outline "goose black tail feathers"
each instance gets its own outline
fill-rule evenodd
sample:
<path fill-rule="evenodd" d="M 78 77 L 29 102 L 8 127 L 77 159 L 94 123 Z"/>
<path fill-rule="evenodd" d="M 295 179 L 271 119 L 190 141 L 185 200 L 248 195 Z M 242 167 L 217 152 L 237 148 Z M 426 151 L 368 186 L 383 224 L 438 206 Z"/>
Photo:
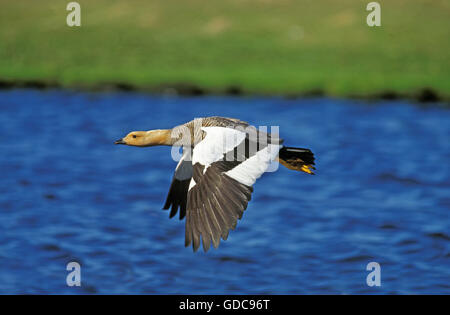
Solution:
<path fill-rule="evenodd" d="M 282 148 L 279 152 L 279 162 L 284 166 L 291 170 L 302 171 L 309 174 L 314 175 L 313 169 L 315 170 L 314 154 L 309 149 L 303 148 L 286 147 L 282 147 Z"/>

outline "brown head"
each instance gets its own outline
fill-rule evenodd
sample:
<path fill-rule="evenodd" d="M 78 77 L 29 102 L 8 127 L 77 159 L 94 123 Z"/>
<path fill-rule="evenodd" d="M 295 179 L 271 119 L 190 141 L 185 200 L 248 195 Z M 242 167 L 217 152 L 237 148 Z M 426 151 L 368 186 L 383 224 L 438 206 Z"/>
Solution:
<path fill-rule="evenodd" d="M 161 130 L 139 131 L 135 131 L 131 132 L 123 138 L 116 141 L 115 140 L 115 144 L 122 144 L 132 146 L 136 146 L 143 147 L 161 145 L 171 145 L 170 136 L 170 130 L 163 129 Z"/>

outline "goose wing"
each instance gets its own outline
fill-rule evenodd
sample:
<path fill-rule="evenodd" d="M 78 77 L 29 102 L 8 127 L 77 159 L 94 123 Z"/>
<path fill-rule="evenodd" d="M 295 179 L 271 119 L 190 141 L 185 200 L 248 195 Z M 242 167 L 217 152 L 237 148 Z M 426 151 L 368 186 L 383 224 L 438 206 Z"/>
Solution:
<path fill-rule="evenodd" d="M 167 210 L 167 209 L 171 208 L 169 217 L 171 218 L 175 216 L 179 207 L 180 211 L 179 217 L 181 221 L 185 217 L 186 213 L 187 201 L 188 189 L 192 176 L 193 169 L 191 159 L 191 148 L 183 148 L 183 154 L 175 170 L 174 174 L 166 201 L 163 209 Z"/>
<path fill-rule="evenodd" d="M 211 241 L 216 249 L 221 239 L 226 240 L 230 229 L 235 229 L 238 219 L 241 219 L 249 201 L 253 190 L 252 185 L 268 168 L 270 164 L 276 157 L 281 146 L 278 137 L 276 143 L 264 133 L 256 133 L 256 137 L 251 135 L 246 131 L 223 127 L 202 127 L 205 134 L 204 138 L 193 148 L 192 164 L 193 170 L 187 194 L 187 204 L 185 246 L 192 244 L 195 252 L 199 247 L 201 238 L 205 252 L 209 249 Z"/>

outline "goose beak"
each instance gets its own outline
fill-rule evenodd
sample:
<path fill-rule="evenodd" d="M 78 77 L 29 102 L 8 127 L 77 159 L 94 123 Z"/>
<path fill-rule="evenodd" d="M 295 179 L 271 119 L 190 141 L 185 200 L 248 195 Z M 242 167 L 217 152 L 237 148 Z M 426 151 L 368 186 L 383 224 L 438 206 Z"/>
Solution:
<path fill-rule="evenodd" d="M 124 142 L 123 139 L 118 139 L 120 140 L 115 141 L 114 144 L 126 144 L 125 140 Z"/>

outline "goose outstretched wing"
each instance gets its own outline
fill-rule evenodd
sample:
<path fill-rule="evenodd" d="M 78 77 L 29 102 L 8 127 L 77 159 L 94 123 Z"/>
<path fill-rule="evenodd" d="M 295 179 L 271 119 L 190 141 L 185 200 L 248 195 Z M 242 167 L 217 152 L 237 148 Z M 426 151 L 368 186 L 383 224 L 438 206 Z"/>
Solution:
<path fill-rule="evenodd" d="M 199 248 L 201 239 L 205 252 L 209 249 L 211 242 L 216 249 L 221 239 L 226 240 L 230 229 L 235 229 L 238 219 L 241 219 L 249 201 L 253 190 L 252 185 L 268 168 L 271 162 L 277 157 L 281 142 L 278 138 L 274 140 L 264 133 L 257 133 L 250 135 L 247 131 L 223 127 L 202 127 L 205 134 L 204 138 L 193 148 L 192 163 L 192 177 L 189 184 L 187 196 L 187 203 L 185 245 L 189 246 L 192 242 L 194 252 Z"/>
<path fill-rule="evenodd" d="M 179 208 L 179 217 L 181 221 L 186 215 L 187 202 L 187 198 L 189 185 L 192 178 L 192 173 L 193 171 L 191 159 L 191 148 L 183 148 L 183 154 L 175 170 L 174 174 L 166 201 L 163 209 L 167 210 L 167 209 L 171 208 L 169 217 L 171 218 L 175 216 Z"/>

